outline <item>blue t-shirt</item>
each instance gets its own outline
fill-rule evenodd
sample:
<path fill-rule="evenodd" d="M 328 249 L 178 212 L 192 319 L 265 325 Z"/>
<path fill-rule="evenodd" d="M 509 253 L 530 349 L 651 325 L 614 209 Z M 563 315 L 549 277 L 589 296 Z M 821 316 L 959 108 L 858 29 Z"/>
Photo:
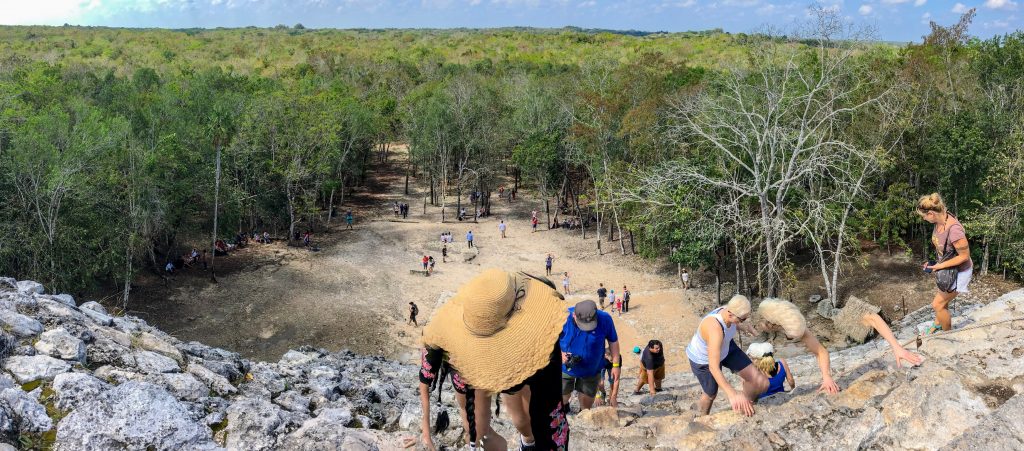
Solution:
<path fill-rule="evenodd" d="M 594 330 L 587 332 L 580 330 L 573 319 L 574 307 L 570 307 L 568 317 L 563 329 L 563 333 L 559 342 L 562 351 L 581 356 L 582 360 L 569 371 L 563 363 L 561 371 L 574 377 L 592 377 L 599 374 L 604 362 L 605 342 L 617 342 L 617 335 L 611 315 L 601 310 L 596 311 L 597 326 Z"/>

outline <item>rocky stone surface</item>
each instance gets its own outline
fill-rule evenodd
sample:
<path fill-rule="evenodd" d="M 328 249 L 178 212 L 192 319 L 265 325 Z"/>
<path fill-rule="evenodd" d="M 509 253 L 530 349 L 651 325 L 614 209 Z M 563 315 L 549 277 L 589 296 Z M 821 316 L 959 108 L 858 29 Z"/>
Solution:
<path fill-rule="evenodd" d="M 14 355 L 4 358 L 0 375 L 0 447 L 55 435 L 53 450 L 149 449 L 232 450 L 403 450 L 405 438 L 419 437 L 420 419 L 416 367 L 343 351 L 335 352 L 304 346 L 288 352 L 277 363 L 248 361 L 235 353 L 194 342 L 182 342 L 134 317 L 113 316 L 95 301 L 78 304 L 72 297 L 47 295 L 39 284 L 0 278 L 0 321 L 15 342 Z M 652 449 L 675 450 L 722 447 L 749 449 L 975 449 L 1014 450 L 1024 448 L 1024 320 L 964 331 L 924 341 L 920 351 L 927 359 L 921 367 L 897 369 L 884 341 L 877 340 L 831 353 L 833 375 L 844 391 L 832 396 L 816 392 L 821 378 L 815 361 L 791 344 L 776 342 L 777 353 L 788 360 L 797 379 L 798 389 L 761 400 L 752 419 L 734 414 L 722 396 L 709 416 L 699 417 L 693 412 L 700 388 L 690 373 L 669 374 L 662 392 L 654 396 L 629 394 L 636 377 L 625 371 L 619 408 L 601 407 L 571 415 L 571 450 Z M 1024 289 L 982 305 L 958 305 L 954 313 L 957 328 L 1024 315 Z M 442 409 L 451 419 L 449 430 L 435 437 L 436 443 L 449 448 L 463 445 L 461 420 L 450 388 L 442 394 L 442 404 L 432 406 L 432 421 Z M 914 337 L 918 326 L 930 320 L 930 309 L 912 313 L 892 327 L 903 342 Z M 504 410 L 492 425 L 513 447 L 518 437 Z M 840 309 L 827 312 L 841 322 Z"/>

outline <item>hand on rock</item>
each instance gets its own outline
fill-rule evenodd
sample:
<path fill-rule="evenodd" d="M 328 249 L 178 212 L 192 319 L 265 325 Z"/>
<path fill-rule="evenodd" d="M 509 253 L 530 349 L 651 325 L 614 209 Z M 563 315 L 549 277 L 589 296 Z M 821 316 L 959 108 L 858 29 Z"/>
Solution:
<path fill-rule="evenodd" d="M 910 366 L 917 366 L 921 364 L 924 359 L 919 355 L 909 351 L 908 352 L 905 348 L 901 348 L 894 351 L 894 354 L 898 368 L 902 368 L 902 361 L 906 361 Z"/>
<path fill-rule="evenodd" d="M 753 404 L 744 396 L 740 394 L 735 394 L 729 398 L 733 410 L 746 416 L 752 416 L 754 412 Z"/>
<path fill-rule="evenodd" d="M 830 378 L 825 380 L 824 380 L 819 389 L 819 391 L 823 391 L 829 394 L 837 394 L 840 390 L 839 386 Z"/>

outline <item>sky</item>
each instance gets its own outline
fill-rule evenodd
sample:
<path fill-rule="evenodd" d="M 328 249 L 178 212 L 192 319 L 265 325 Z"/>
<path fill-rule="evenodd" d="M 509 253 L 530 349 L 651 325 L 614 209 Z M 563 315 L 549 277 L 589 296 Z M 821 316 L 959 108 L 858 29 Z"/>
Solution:
<path fill-rule="evenodd" d="M 976 7 L 978 12 L 969 33 L 984 38 L 1024 29 L 1024 0 L 617 0 L 0 0 L 0 25 L 84 25 L 129 27 L 192 28 L 292 25 L 300 23 L 309 28 L 481 28 L 515 26 L 554 28 L 569 26 L 623 30 L 664 31 L 684 31 L 720 28 L 730 32 L 752 32 L 772 28 L 786 30 L 805 17 L 812 2 L 837 10 L 850 20 L 873 27 L 877 39 L 901 42 L 919 41 L 929 30 L 929 20 L 945 25 L 954 24 L 963 12 Z"/>

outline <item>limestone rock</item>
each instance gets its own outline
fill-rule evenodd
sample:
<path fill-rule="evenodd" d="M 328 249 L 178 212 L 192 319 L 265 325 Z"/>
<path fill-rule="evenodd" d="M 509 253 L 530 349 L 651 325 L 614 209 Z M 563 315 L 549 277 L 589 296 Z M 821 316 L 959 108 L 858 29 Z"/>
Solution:
<path fill-rule="evenodd" d="M 142 333 L 138 338 L 138 343 L 140 347 L 146 350 L 158 353 L 171 358 L 179 363 L 183 363 L 184 359 L 180 351 L 170 343 L 150 333 Z"/>
<path fill-rule="evenodd" d="M 237 389 L 227 379 L 203 366 L 195 363 L 190 363 L 187 368 L 187 371 L 216 393 L 220 396 L 237 393 Z"/>
<path fill-rule="evenodd" d="M 143 449 L 172 450 L 184 449 L 205 451 L 219 449 L 213 442 L 210 428 L 195 421 L 185 406 L 164 389 L 150 383 L 130 381 L 103 393 L 73 411 L 58 424 L 55 450 Z"/>
<path fill-rule="evenodd" d="M 273 402 L 278 405 L 290 411 L 302 413 L 308 413 L 310 408 L 310 398 L 302 395 L 294 391 L 286 391 L 275 398 Z M 317 414 L 322 416 L 322 413 Z"/>
<path fill-rule="evenodd" d="M 95 301 L 89 301 L 84 303 L 79 306 L 80 310 L 84 311 L 88 310 L 105 315 L 109 315 L 105 307 L 101 304 Z"/>
<path fill-rule="evenodd" d="M 30 382 L 38 380 L 51 380 L 57 375 L 71 370 L 71 364 L 65 361 L 46 356 L 35 355 L 37 356 L 12 356 L 7 358 L 4 363 L 4 368 L 12 374 L 21 385 Z"/>
<path fill-rule="evenodd" d="M 41 294 L 45 292 L 43 285 L 37 282 L 31 281 L 17 281 L 16 284 L 16 288 L 19 293 L 24 295 Z"/>
<path fill-rule="evenodd" d="M 122 369 L 109 365 L 105 365 L 95 370 L 93 374 L 98 378 L 116 384 L 122 384 L 131 380 L 139 380 L 143 379 L 143 375 L 132 371 Z"/>
<path fill-rule="evenodd" d="M 51 419 L 47 414 L 45 407 L 34 397 L 20 388 L 16 387 L 14 388 L 6 388 L 0 392 L 0 402 L 3 406 L 17 422 L 17 427 L 20 431 L 33 432 L 41 432 L 49 430 L 53 427 L 53 423 Z"/>
<path fill-rule="evenodd" d="M 286 430 L 288 426 L 288 420 L 280 408 L 265 399 L 244 398 L 235 402 L 228 408 L 227 417 L 227 449 L 232 450 L 245 450 L 260 451 L 277 449 L 277 442 L 276 437 Z"/>
<path fill-rule="evenodd" d="M 66 411 L 73 410 L 90 400 L 98 396 L 111 388 L 111 385 L 86 373 L 72 373 L 61 373 L 54 378 L 52 387 L 56 395 L 55 406 L 59 409 Z"/>
<path fill-rule="evenodd" d="M 83 341 L 73 336 L 63 328 L 57 328 L 42 333 L 39 340 L 35 343 L 34 347 L 42 354 L 67 360 L 72 360 L 80 362 L 84 364 L 86 359 L 86 348 Z"/>
<path fill-rule="evenodd" d="M 881 309 L 854 296 L 850 296 L 847 300 L 845 305 L 833 319 L 836 329 L 857 343 L 862 343 L 876 332 L 870 325 L 865 325 L 862 321 L 864 315 L 871 314 L 877 314 Z"/>
<path fill-rule="evenodd" d="M 0 311 L 0 325 L 11 333 L 18 337 L 23 338 L 33 337 L 43 332 L 43 325 L 38 321 L 30 317 L 8 310 L 4 309 Z"/>
<path fill-rule="evenodd" d="M 284 437 L 281 443 L 281 448 L 286 449 L 327 451 L 336 449 L 373 450 L 378 449 L 373 444 L 372 439 L 356 438 L 350 443 L 346 443 L 354 431 L 345 427 L 352 419 L 352 413 L 344 409 L 325 409 L 316 417 L 305 421 L 300 428 Z"/>
<path fill-rule="evenodd" d="M 71 307 L 77 307 L 74 297 L 69 294 L 58 294 L 56 295 L 50 295 L 46 296 L 47 298 L 61 303 Z"/>
<path fill-rule="evenodd" d="M 150 351 L 140 351 L 133 354 L 139 370 L 144 373 L 153 374 L 179 372 L 180 368 L 175 360 L 160 354 Z"/>
<path fill-rule="evenodd" d="M 210 389 L 191 374 L 187 373 L 165 373 L 157 376 L 162 385 L 176 397 L 180 399 L 194 401 L 208 396 Z"/>

